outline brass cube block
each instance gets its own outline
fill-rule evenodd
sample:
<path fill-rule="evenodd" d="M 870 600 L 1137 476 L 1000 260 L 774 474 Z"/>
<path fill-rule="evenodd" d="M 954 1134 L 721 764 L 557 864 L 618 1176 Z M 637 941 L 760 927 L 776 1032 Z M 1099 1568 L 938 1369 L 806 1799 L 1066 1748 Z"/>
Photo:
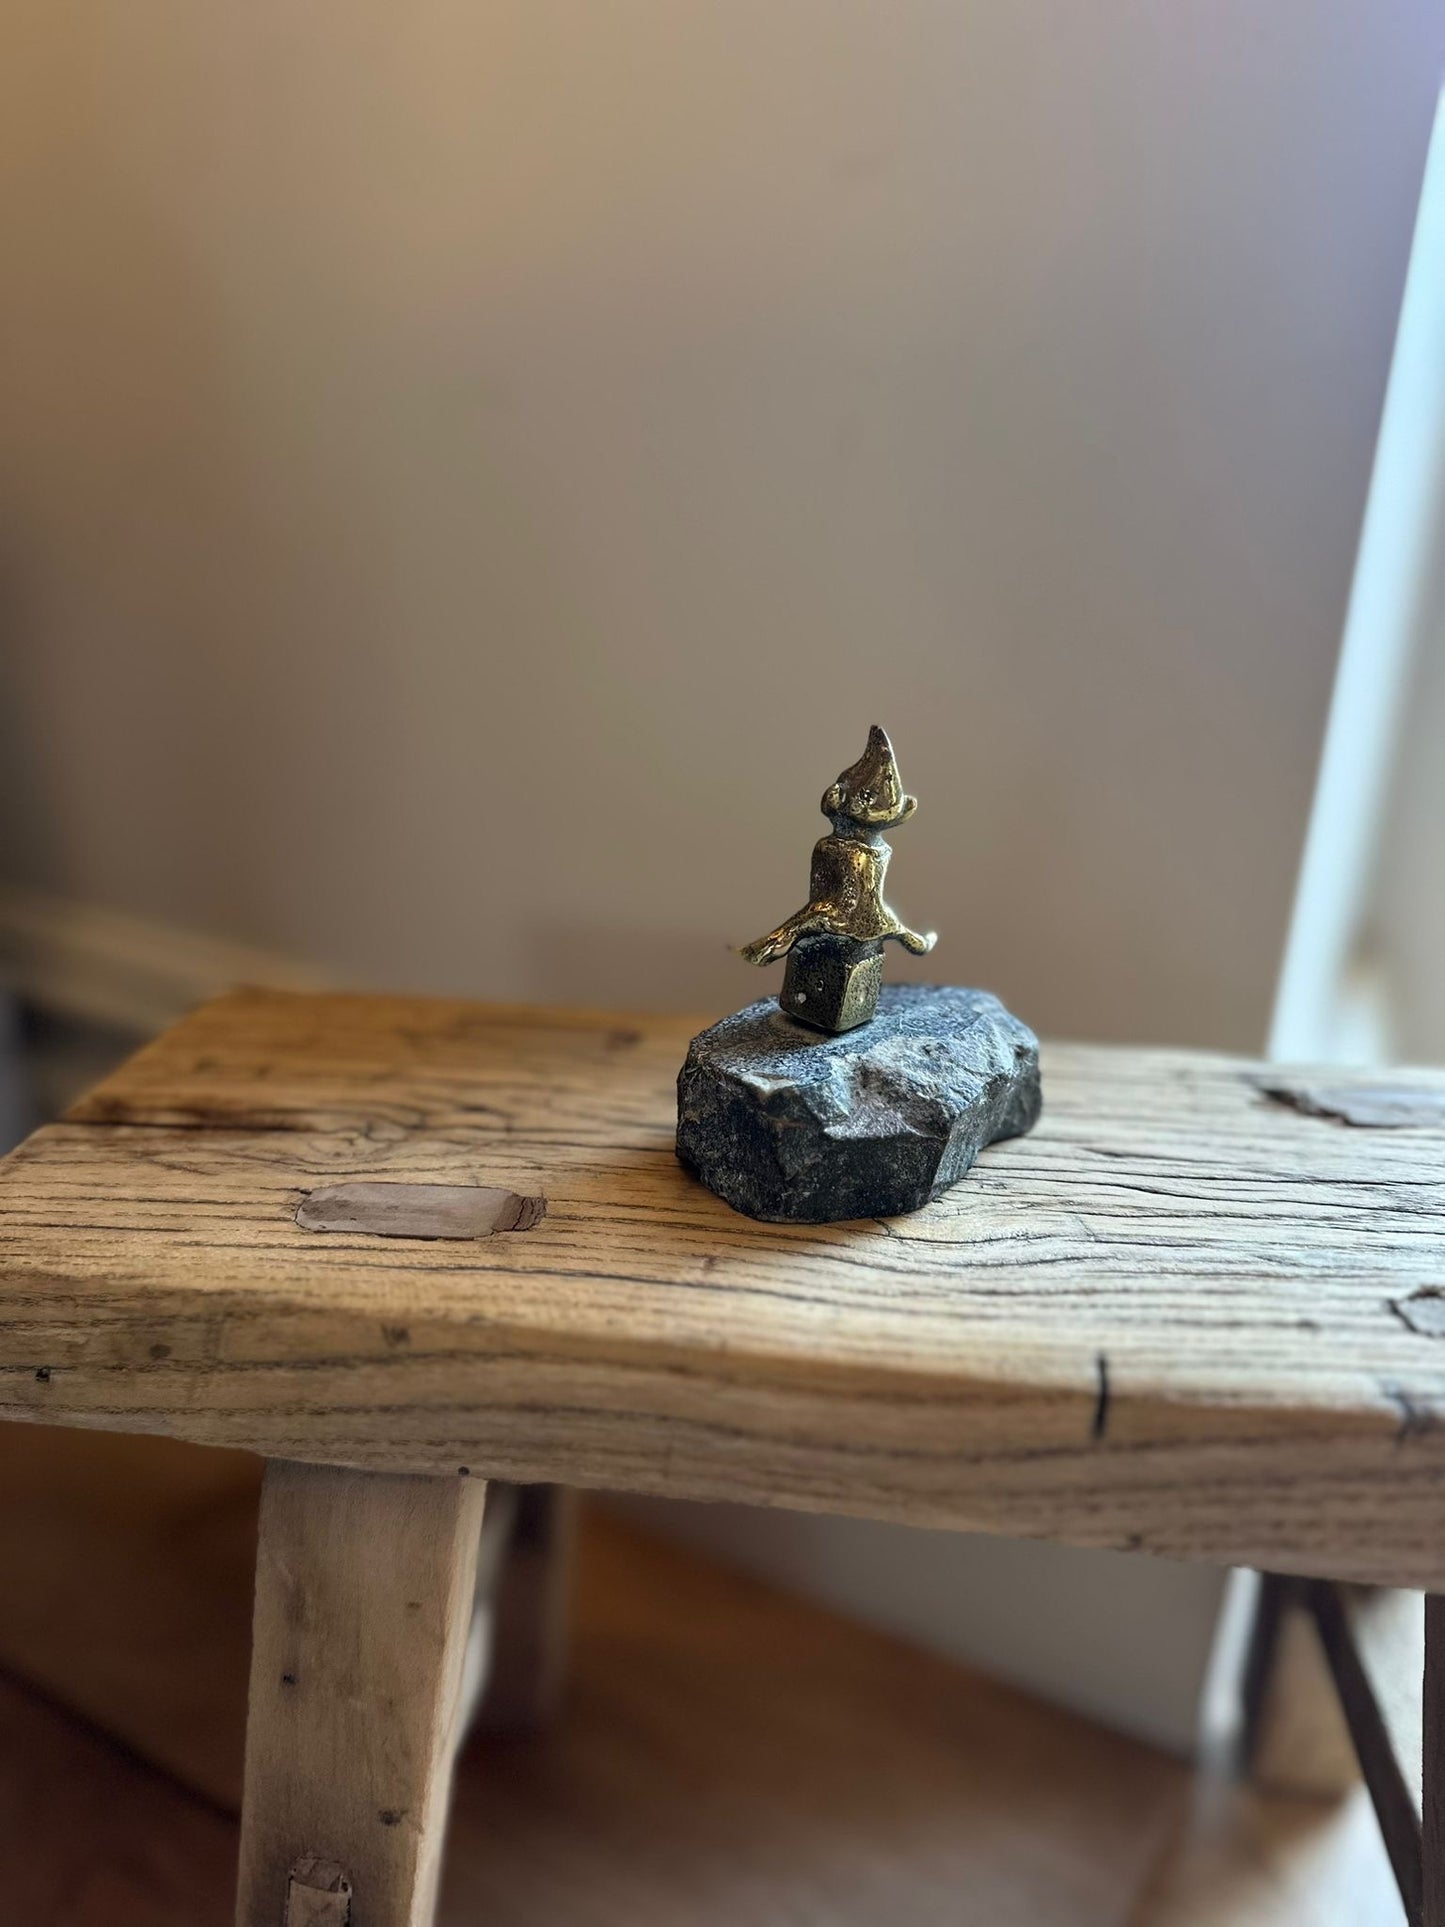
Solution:
<path fill-rule="evenodd" d="M 883 976 L 882 942 L 863 943 L 829 934 L 799 938 L 789 953 L 779 1005 L 786 1015 L 821 1030 L 837 1034 L 869 1022 L 876 1010 Z"/>

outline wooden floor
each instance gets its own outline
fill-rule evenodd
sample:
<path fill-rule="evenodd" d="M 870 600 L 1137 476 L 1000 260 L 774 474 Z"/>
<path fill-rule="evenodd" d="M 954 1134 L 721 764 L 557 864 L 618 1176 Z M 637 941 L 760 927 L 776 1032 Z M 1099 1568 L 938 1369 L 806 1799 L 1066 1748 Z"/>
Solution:
<path fill-rule="evenodd" d="M 1332 1809 L 1199 1784 L 1176 1762 L 967 1672 L 850 1625 L 593 1514 L 585 1529 L 573 1687 L 564 1719 L 542 1739 L 473 1741 L 461 1765 L 441 1927 L 624 1927 L 894 1927 L 1347 1927 L 1398 1927 L 1401 1917 L 1367 1813 L 1358 1800 Z M 10 1919 L 34 1927 L 224 1927 L 230 1918 L 236 1826 L 228 1812 L 124 1751 L 42 1692 L 0 1677 L 0 1850 Z M 234 1693 L 221 1689 L 212 1699 L 217 1726 L 235 1722 Z M 236 1733 L 213 1734 L 222 1779 Z"/>

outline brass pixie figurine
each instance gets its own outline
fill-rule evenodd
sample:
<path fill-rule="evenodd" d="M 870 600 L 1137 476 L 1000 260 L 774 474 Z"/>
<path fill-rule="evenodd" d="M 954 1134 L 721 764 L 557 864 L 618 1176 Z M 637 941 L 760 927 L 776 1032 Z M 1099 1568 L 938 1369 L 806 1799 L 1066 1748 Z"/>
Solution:
<path fill-rule="evenodd" d="M 822 812 L 832 821 L 832 833 L 819 840 L 812 854 L 809 902 L 777 928 L 741 950 L 746 961 L 761 966 L 787 955 L 788 963 L 778 1005 L 788 1015 L 827 1032 L 844 1032 L 867 1022 L 875 1013 L 882 981 L 882 944 L 892 938 L 916 954 L 927 954 L 936 943 L 936 933 L 921 934 L 905 926 L 883 900 L 883 886 L 891 852 L 881 833 L 906 821 L 916 810 L 916 797 L 905 795 L 888 735 L 875 724 L 862 757 L 842 774 L 821 799 Z"/>

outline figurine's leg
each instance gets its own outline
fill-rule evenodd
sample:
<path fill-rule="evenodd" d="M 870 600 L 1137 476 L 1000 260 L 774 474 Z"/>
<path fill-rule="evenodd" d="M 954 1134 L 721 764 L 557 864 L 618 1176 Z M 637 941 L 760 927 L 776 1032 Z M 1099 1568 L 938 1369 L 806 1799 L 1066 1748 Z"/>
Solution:
<path fill-rule="evenodd" d="M 747 962 L 760 965 L 775 961 L 786 954 L 800 937 L 829 930 L 830 926 L 826 918 L 812 907 L 808 906 L 792 915 L 780 926 L 762 938 L 744 946 L 741 953 Z"/>
<path fill-rule="evenodd" d="M 445 1823 L 485 1487 L 481 1480 L 400 1476 L 272 1461 L 267 1468 L 261 1510 L 240 1860 L 237 1927 L 293 1927 L 296 1921 L 357 1920 L 393 1927 L 430 1927 Z"/>

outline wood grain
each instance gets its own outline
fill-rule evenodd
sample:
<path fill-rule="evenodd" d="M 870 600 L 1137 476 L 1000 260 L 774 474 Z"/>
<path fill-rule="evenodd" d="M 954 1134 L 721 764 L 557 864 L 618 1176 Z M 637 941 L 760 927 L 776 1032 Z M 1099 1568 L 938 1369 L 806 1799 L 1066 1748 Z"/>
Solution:
<path fill-rule="evenodd" d="M 484 1487 L 480 1480 L 407 1477 L 274 1462 L 268 1466 L 262 1495 L 247 1730 L 237 1927 L 273 1927 L 309 1903 L 310 1871 L 323 1860 L 349 1884 L 324 1888 L 329 1896 L 350 1898 L 360 1927 L 431 1927 L 459 1717 L 464 1653 L 471 1620 Z"/>
<path fill-rule="evenodd" d="M 818 1227 L 760 1225 L 732 1214 L 673 1160 L 673 1082 L 692 1024 L 432 1001 L 247 992 L 207 1005 L 17 1153 L 0 1174 L 0 1415 L 241 1444 L 275 1456 L 741 1499 L 1403 1584 L 1445 1585 L 1445 1351 L 1412 1314 L 1439 1294 L 1445 1245 L 1445 1131 L 1433 1123 L 1377 1131 L 1299 1112 L 1258 1089 L 1259 1064 L 1189 1053 L 1054 1046 L 1045 1051 L 1045 1119 L 1032 1136 L 992 1148 L 958 1190 L 908 1219 Z M 549 1199 L 542 1223 L 471 1246 L 300 1230 L 293 1215 L 309 1190 L 356 1181 L 494 1185 Z M 1445 1075 L 1391 1073 L 1428 1115 Z"/>

